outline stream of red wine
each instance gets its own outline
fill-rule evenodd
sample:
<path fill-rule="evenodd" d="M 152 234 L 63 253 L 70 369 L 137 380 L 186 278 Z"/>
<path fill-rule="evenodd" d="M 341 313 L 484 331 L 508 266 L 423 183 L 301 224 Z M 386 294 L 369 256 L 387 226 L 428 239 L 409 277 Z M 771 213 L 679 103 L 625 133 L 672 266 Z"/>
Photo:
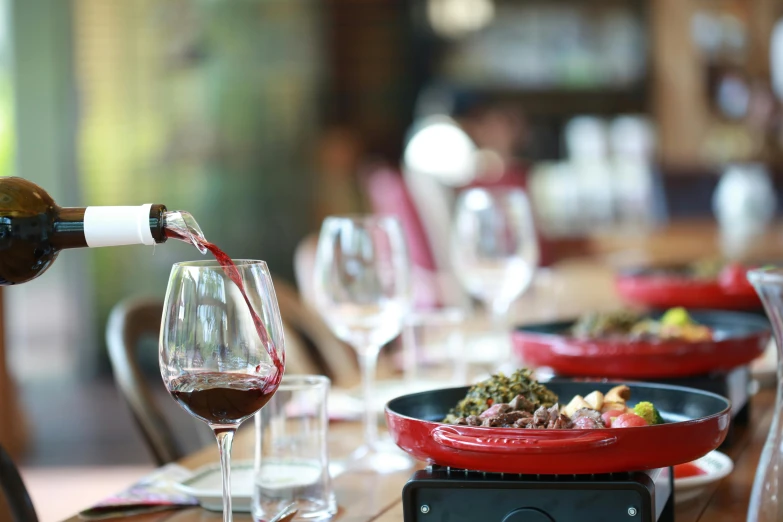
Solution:
<path fill-rule="evenodd" d="M 252 306 L 248 297 L 240 274 L 233 260 L 217 246 L 196 234 L 191 233 L 189 238 L 170 228 L 166 228 L 165 232 L 167 237 L 191 244 L 196 243 L 211 253 L 227 275 L 237 286 L 247 305 L 259 337 L 270 356 L 276 371 L 274 376 L 270 376 L 276 389 L 280 382 L 284 371 L 285 354 L 279 355 L 274 344 L 269 337 L 268 333 L 261 319 Z M 261 368 L 259 364 L 255 371 L 260 372 Z"/>

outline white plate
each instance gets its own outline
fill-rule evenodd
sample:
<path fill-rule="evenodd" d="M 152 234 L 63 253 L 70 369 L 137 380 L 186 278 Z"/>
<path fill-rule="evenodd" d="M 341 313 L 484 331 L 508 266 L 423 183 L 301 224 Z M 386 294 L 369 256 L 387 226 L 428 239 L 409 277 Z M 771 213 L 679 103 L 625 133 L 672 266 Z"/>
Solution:
<path fill-rule="evenodd" d="M 222 479 L 220 465 L 213 464 L 197 469 L 190 478 L 174 485 L 180 491 L 196 498 L 202 507 L 211 511 L 222 511 Z M 253 481 L 253 461 L 238 461 L 231 464 L 231 474 L 232 512 L 250 512 Z"/>
<path fill-rule="evenodd" d="M 443 388 L 457 387 L 461 385 L 452 381 L 418 380 L 386 380 L 378 381 L 375 386 L 375 396 L 373 400 L 374 409 L 380 416 L 382 422 L 386 404 L 391 400 L 404 395 Z M 361 418 L 363 407 L 362 392 L 360 388 L 346 390 L 330 390 L 328 408 L 330 420 L 353 420 Z"/>
<path fill-rule="evenodd" d="M 716 451 L 712 452 L 692 463 L 707 472 L 705 474 L 682 478 L 679 479 L 675 478 L 675 502 L 679 504 L 695 499 L 705 492 L 708 486 L 722 479 L 731 473 L 733 469 L 733 463 L 731 459 L 723 453 Z"/>
<path fill-rule="evenodd" d="M 222 512 L 222 476 L 219 464 L 210 464 L 195 470 L 189 478 L 173 485 L 178 490 L 197 499 L 202 508 L 212 511 Z M 252 495 L 254 465 L 253 461 L 241 460 L 232 463 L 231 470 L 232 512 L 250 512 Z M 333 478 L 339 475 L 345 468 L 339 462 L 330 462 L 330 473 Z"/>
<path fill-rule="evenodd" d="M 774 387 L 777 382 L 777 346 L 774 338 L 771 338 L 767 346 L 763 355 L 751 362 L 750 367 L 752 377 L 759 382 L 762 387 Z"/>

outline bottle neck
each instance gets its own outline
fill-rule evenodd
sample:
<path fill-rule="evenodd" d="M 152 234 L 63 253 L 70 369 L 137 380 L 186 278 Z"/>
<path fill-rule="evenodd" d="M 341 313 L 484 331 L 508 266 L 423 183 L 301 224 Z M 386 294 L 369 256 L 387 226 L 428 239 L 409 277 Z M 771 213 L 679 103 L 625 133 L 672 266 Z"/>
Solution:
<path fill-rule="evenodd" d="M 167 238 L 164 231 L 164 216 L 166 209 L 165 205 L 150 204 L 132 207 L 120 206 L 90 207 L 82 208 L 74 207 L 58 208 L 54 222 L 52 243 L 60 249 L 141 244 L 151 245 L 165 242 Z"/>

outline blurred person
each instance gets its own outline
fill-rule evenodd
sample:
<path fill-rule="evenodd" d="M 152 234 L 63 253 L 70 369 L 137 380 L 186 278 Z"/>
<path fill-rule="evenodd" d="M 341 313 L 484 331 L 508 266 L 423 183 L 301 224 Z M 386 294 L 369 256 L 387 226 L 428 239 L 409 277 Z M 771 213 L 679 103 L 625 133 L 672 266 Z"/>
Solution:
<path fill-rule="evenodd" d="M 318 228 L 324 218 L 331 215 L 361 213 L 365 211 L 367 207 L 360 189 L 356 174 L 359 168 L 362 152 L 362 145 L 359 139 L 352 130 L 342 127 L 333 127 L 326 130 L 320 140 L 317 152 L 316 177 L 314 185 L 314 221 Z"/>
<path fill-rule="evenodd" d="M 532 166 L 521 154 L 528 146 L 530 138 L 529 126 L 523 110 L 516 104 L 505 102 L 498 102 L 476 93 L 461 93 L 456 95 L 452 110 L 454 118 L 475 144 L 478 150 L 478 156 L 474 179 L 462 188 L 485 187 L 519 187 L 527 193 L 535 216 L 537 203 L 528 189 Z M 580 253 L 585 249 L 581 238 L 575 241 L 555 240 L 544 237 L 537 225 L 541 266 L 548 266 L 561 257 L 569 255 L 573 252 Z"/>
<path fill-rule="evenodd" d="M 515 104 L 494 102 L 477 95 L 466 95 L 458 98 L 454 108 L 454 117 L 463 130 L 468 134 L 479 150 L 479 156 L 475 179 L 468 186 L 514 186 L 526 189 L 530 166 L 520 157 L 519 152 L 526 147 L 529 137 L 529 132 L 524 112 Z"/>
<path fill-rule="evenodd" d="M 324 219 L 331 215 L 352 214 L 365 212 L 367 207 L 356 176 L 362 153 L 362 143 L 351 129 L 339 126 L 334 126 L 326 129 L 320 138 L 316 152 L 315 167 L 316 174 L 313 185 L 312 224 L 313 232 L 301 240 L 294 253 L 294 270 L 297 287 L 303 300 L 311 306 L 315 305 L 312 277 L 319 230 Z"/>

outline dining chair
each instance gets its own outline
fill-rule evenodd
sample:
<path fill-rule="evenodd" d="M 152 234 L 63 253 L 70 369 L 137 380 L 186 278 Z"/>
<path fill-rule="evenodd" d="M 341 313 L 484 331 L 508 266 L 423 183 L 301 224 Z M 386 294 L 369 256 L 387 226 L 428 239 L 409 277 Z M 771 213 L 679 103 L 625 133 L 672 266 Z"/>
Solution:
<path fill-rule="evenodd" d="M 295 287 L 286 281 L 275 279 L 274 285 L 278 302 L 286 331 L 286 351 L 287 365 L 297 357 L 289 349 L 289 330 L 294 341 L 302 345 L 298 352 L 304 354 L 303 361 L 318 366 L 311 371 L 302 371 L 296 373 L 317 373 L 327 375 L 335 387 L 347 388 L 356 385 L 360 380 L 358 361 L 354 351 L 335 336 L 321 317 L 309 303 L 305 302 Z"/>
<path fill-rule="evenodd" d="M 4 448 L 0 445 L 0 489 L 4 498 L 0 498 L 0 520 L 13 520 L 15 522 L 37 522 L 38 518 L 34 507 L 28 492 L 16 466 Z M 10 514 L 11 519 L 8 519 L 5 513 Z"/>
<path fill-rule="evenodd" d="M 109 357 L 117 386 L 131 413 L 157 465 L 159 466 L 175 461 L 184 456 L 184 452 L 180 444 L 174 436 L 170 426 L 153 397 L 139 363 L 139 353 L 145 340 L 151 337 L 158 338 L 163 310 L 163 302 L 157 299 L 135 298 L 122 301 L 112 309 L 107 325 L 106 336 Z"/>

